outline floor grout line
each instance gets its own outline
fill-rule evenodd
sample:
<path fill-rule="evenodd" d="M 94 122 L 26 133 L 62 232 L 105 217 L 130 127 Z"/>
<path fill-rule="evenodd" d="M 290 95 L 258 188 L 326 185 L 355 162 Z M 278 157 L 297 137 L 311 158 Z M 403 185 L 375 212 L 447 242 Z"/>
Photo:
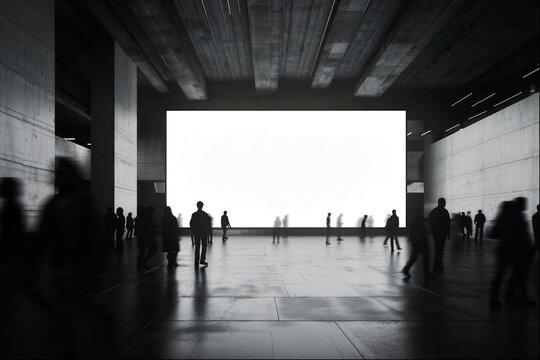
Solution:
<path fill-rule="evenodd" d="M 358 353 L 362 358 L 363 359 L 365 359 L 364 355 L 362 353 L 352 341 L 347 334 L 346 334 L 337 321 L 334 321 L 334 325 L 335 323 L 336 325 L 347 339 L 356 350 Z"/>

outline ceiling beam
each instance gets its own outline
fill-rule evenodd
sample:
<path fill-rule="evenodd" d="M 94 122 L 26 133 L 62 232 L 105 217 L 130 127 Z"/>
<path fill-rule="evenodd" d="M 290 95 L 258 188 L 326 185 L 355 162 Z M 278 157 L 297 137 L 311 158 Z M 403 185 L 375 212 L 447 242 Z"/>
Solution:
<path fill-rule="evenodd" d="M 323 47 L 320 51 L 319 59 L 316 65 L 316 70 L 313 76 L 312 83 L 312 88 L 325 88 L 331 85 L 338 68 L 342 60 L 365 13 L 371 1 L 369 0 L 340 0 L 332 22 L 329 26 L 326 40 Z"/>
<path fill-rule="evenodd" d="M 280 47 L 282 31 L 283 2 L 278 0 L 267 1 L 259 0 L 248 0 L 248 11 L 250 27 L 252 61 L 253 65 L 255 84 L 256 90 L 276 90 L 278 86 L 280 61 L 281 52 Z"/>
<path fill-rule="evenodd" d="M 119 20 L 115 14 L 104 0 L 83 0 L 81 1 L 75 1 L 74 5 L 81 8 L 81 10 L 91 13 L 112 37 L 122 48 L 152 85 L 158 92 L 163 93 L 169 92 L 165 82 L 163 75 L 159 73 L 155 66 L 146 54 L 140 48 L 130 33 Z"/>
<path fill-rule="evenodd" d="M 366 69 L 360 77 L 355 88 L 355 96 L 375 97 L 383 95 L 386 91 L 417 57 L 421 52 L 455 15 L 461 7 L 463 0 L 414 0 L 405 2 L 405 9 L 397 22 L 392 28 L 383 45 L 370 62 Z"/>
<path fill-rule="evenodd" d="M 171 1 L 165 0 L 156 1 L 142 0 L 136 0 L 125 3 L 130 10 L 155 47 L 159 55 L 168 67 L 172 77 L 178 84 L 188 100 L 205 100 L 207 97 L 205 76 L 188 36 L 178 19 L 173 23 L 172 15 L 178 15 Z"/>

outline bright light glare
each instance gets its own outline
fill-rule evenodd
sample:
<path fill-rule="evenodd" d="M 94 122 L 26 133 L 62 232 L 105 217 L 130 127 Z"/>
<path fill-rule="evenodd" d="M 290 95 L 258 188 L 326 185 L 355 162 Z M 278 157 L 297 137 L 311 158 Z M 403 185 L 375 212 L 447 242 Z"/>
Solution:
<path fill-rule="evenodd" d="M 227 209 L 232 227 L 272 227 L 276 216 L 289 215 L 289 227 L 324 227 L 327 213 L 332 212 L 332 227 L 341 212 L 344 227 L 355 227 L 364 214 L 373 216 L 373 226 L 382 228 L 387 214 L 396 208 L 401 227 L 405 227 L 406 156 L 405 111 L 167 111 L 167 204 L 171 206 L 174 214 L 182 214 L 183 226 L 187 226 L 198 199 L 205 203 L 204 209 L 214 217 L 214 226 L 219 227 L 220 216 Z"/>

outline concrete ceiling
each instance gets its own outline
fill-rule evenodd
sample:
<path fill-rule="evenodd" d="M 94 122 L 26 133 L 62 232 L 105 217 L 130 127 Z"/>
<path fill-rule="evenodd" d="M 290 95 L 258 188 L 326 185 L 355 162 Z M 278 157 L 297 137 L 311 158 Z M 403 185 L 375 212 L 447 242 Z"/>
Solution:
<path fill-rule="evenodd" d="M 539 22 L 537 1 L 439 0 L 60 0 L 56 6 L 73 9 L 56 10 L 59 21 L 79 30 L 81 20 L 114 38 L 135 62 L 145 79 L 157 92 L 168 93 L 181 90 L 188 100 L 208 100 L 208 82 L 252 82 L 257 91 L 277 91 L 281 84 L 292 81 L 314 88 L 331 88 L 342 81 L 353 84 L 351 92 L 357 97 L 380 97 L 390 89 L 418 90 L 464 88 L 481 78 L 485 82 L 500 74 L 487 75 L 495 67 L 506 61 L 521 61 L 520 66 L 532 66 L 539 61 L 537 50 L 527 62 L 511 56 L 538 37 Z"/>

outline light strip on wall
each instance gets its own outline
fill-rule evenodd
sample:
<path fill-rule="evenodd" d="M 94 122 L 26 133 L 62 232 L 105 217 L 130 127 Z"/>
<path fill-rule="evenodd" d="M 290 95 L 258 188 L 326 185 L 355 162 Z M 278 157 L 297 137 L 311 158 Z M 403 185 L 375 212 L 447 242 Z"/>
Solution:
<path fill-rule="evenodd" d="M 460 126 L 460 124 L 457 124 L 455 125 L 450 128 L 445 130 L 445 132 L 451 131 L 453 129 Z"/>
<path fill-rule="evenodd" d="M 69 141 L 72 141 L 77 140 L 73 137 L 66 137 L 62 139 Z"/>
<path fill-rule="evenodd" d="M 492 97 L 496 95 L 496 93 L 492 93 L 492 94 L 477 102 L 472 105 L 471 104 L 471 108 L 479 104 Z"/>
<path fill-rule="evenodd" d="M 456 105 L 465 99 L 471 96 L 473 94 L 472 92 L 470 93 L 464 97 L 452 104 L 450 107 L 452 107 Z"/>
<path fill-rule="evenodd" d="M 539 69 L 540 71 L 540 68 L 535 68 L 537 69 L 533 70 L 532 71 L 528 73 L 521 77 L 524 78 L 525 78 L 534 73 L 538 71 Z"/>
<path fill-rule="evenodd" d="M 430 133 L 432 131 L 430 130 L 427 131 L 420 135 L 423 136 Z"/>
<path fill-rule="evenodd" d="M 503 100 L 498 103 L 492 106 L 495 107 L 514 98 L 522 94 L 523 92 L 524 91 L 520 91 L 520 92 L 504 100 Z"/>
<path fill-rule="evenodd" d="M 487 109 L 486 111 L 484 111 L 473 116 L 468 118 L 468 120 L 470 120 L 477 117 L 483 115 L 481 114 L 487 113 Z"/>
<path fill-rule="evenodd" d="M 412 134 L 412 130 L 411 132 L 408 132 L 407 135 L 408 136 Z"/>

